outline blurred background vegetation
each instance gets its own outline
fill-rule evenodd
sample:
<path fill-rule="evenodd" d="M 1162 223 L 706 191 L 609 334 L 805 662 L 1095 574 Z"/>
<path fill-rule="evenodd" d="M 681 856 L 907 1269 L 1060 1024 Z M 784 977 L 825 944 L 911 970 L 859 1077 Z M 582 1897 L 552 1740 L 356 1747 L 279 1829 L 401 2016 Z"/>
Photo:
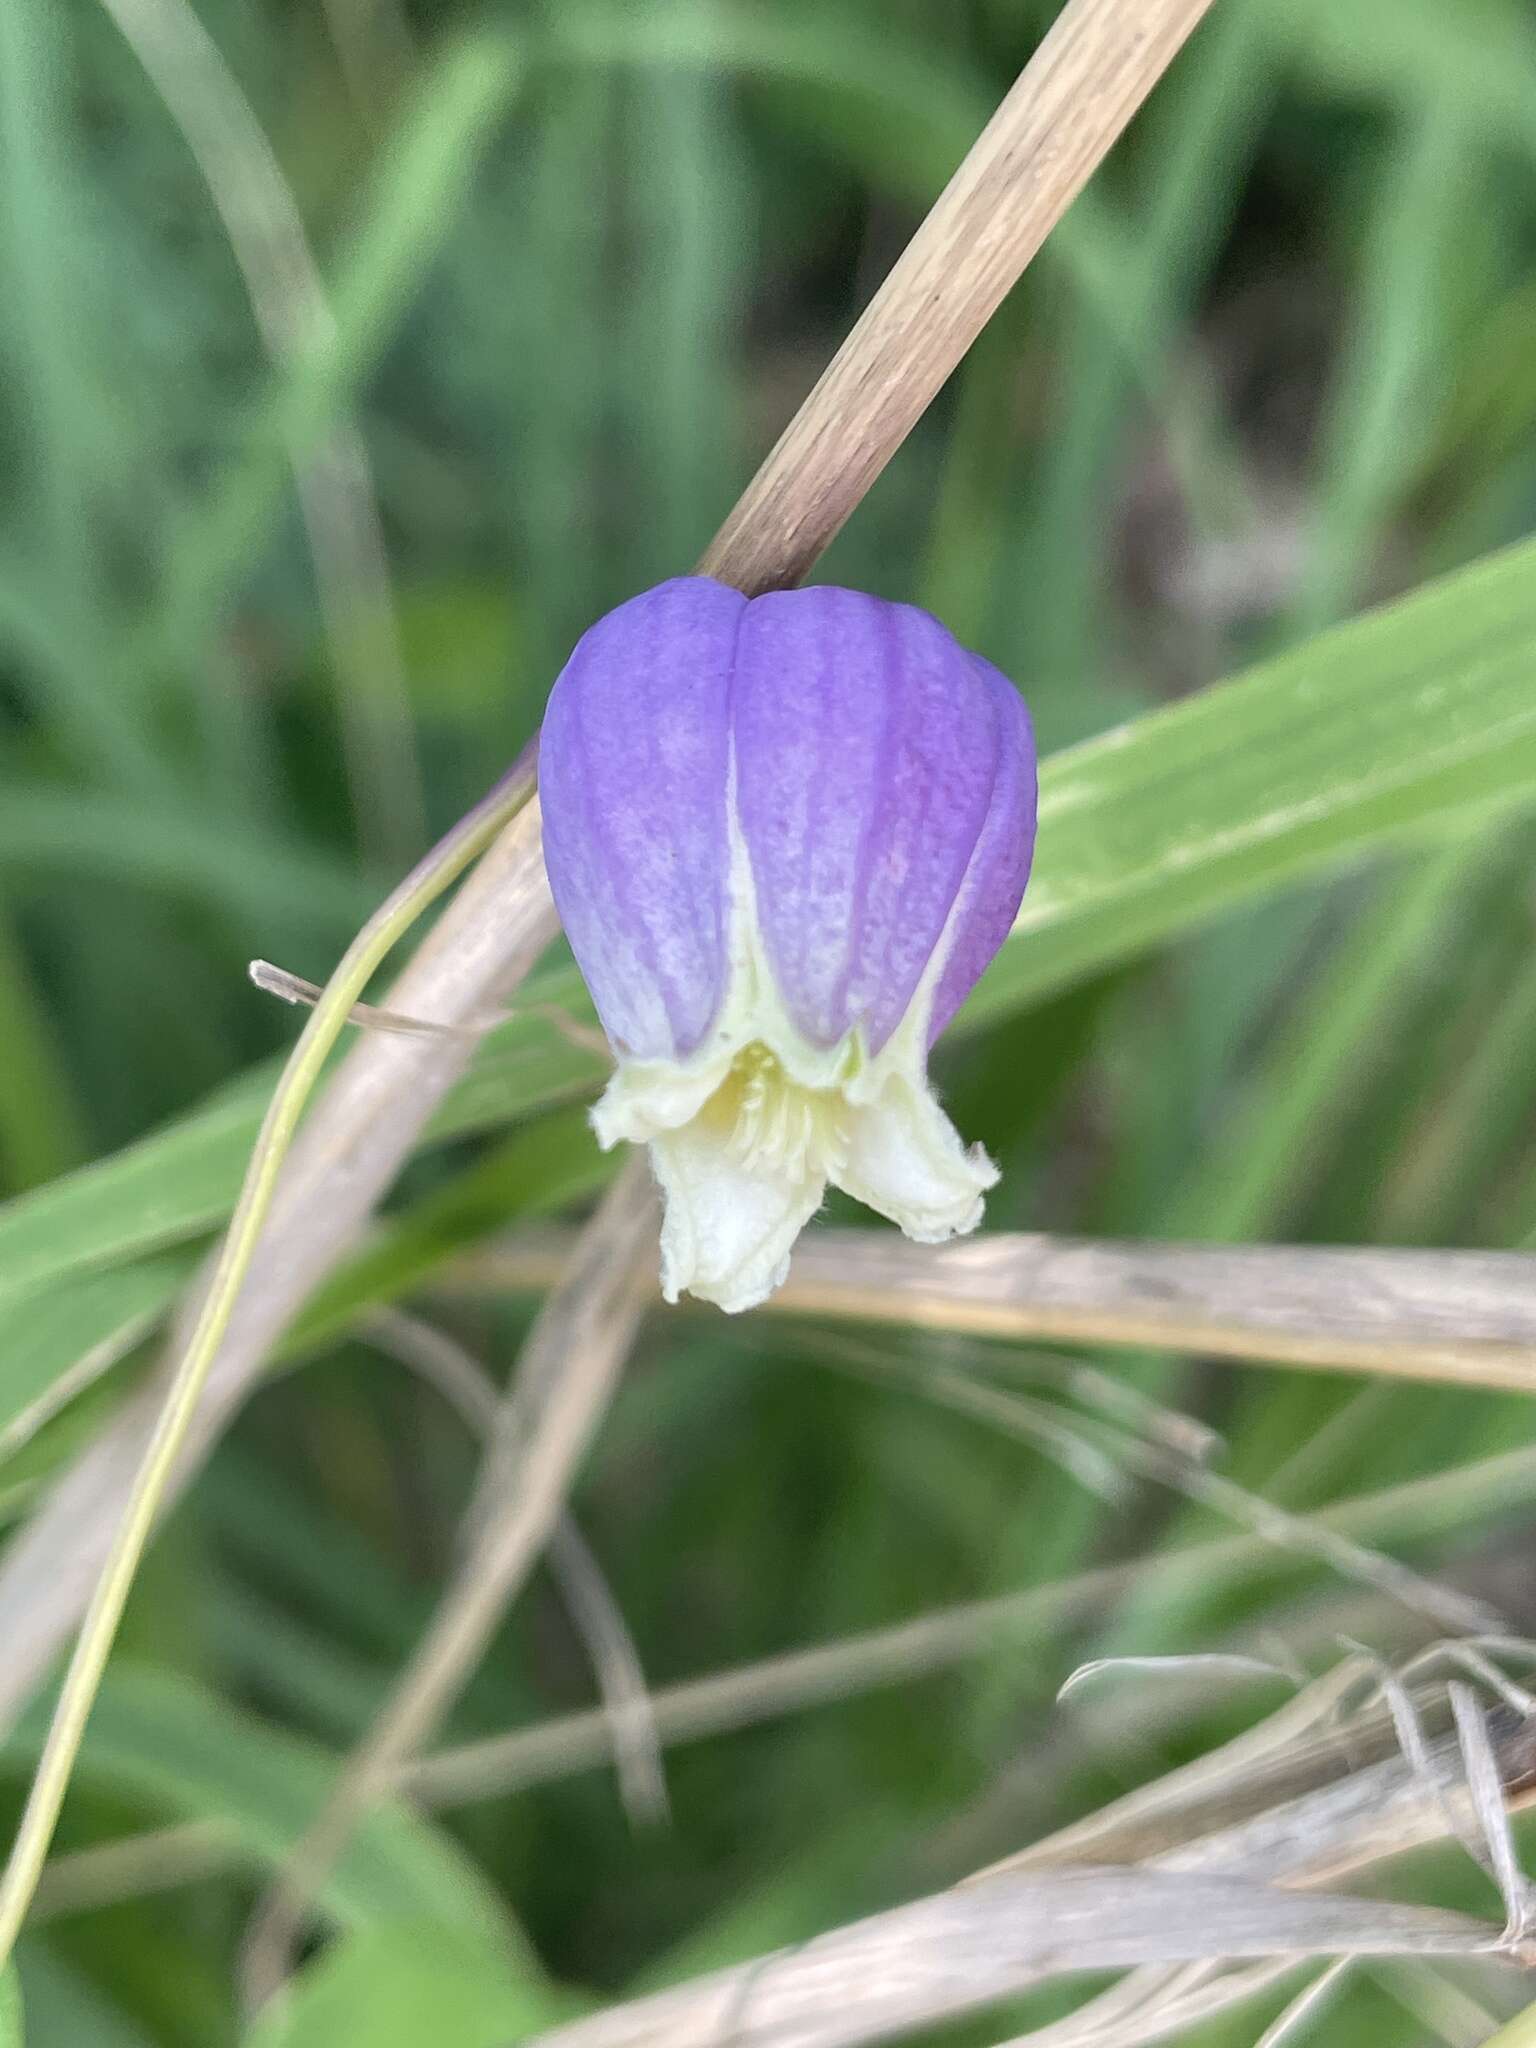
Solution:
<path fill-rule="evenodd" d="M 3 0 L 0 29 L 0 1178 L 26 1231 L 29 1193 L 185 1114 L 291 1041 L 293 1017 L 246 984 L 252 954 L 321 979 L 382 890 L 512 759 L 576 633 L 611 603 L 691 563 L 1022 63 L 1054 9 L 1028 0 L 547 0 Z M 1346 1632 L 1397 1650 L 1406 1624 L 1380 1596 L 1281 1551 L 1174 1573 L 1165 1556 L 1232 1523 L 1121 1468 L 1103 1432 L 1167 1426 L 1036 1352 L 1001 1361 L 1054 1417 L 1034 1445 L 933 1401 L 927 1366 L 974 1366 L 979 1347 L 693 1315 L 651 1321 L 574 1506 L 653 1688 L 992 1594 L 1043 1589 L 1029 1628 L 977 1625 L 968 1653 L 898 1684 L 759 1716 L 668 1751 L 665 1819 L 592 1764 L 369 1828 L 329 1898 L 343 1928 L 295 2020 L 244 2032 L 233 1964 L 259 1877 L 412 1650 L 452 1561 L 477 1446 L 444 1400 L 356 1329 L 308 1347 L 246 1409 L 152 1554 L 59 1842 L 61 1856 L 154 1830 L 160 1861 L 62 1869 L 21 1952 L 32 2042 L 47 2048 L 494 2046 L 559 2014 L 795 1938 L 946 1881 L 1226 1737 L 1280 1693 L 1123 1681 L 1057 1710 L 1055 1689 L 1087 1657 L 1268 1642 L 1321 1670 Z M 1217 0 L 1212 16 L 817 573 L 929 606 L 1020 682 L 1049 753 L 1179 698 L 1525 533 L 1536 523 L 1536 35 L 1524 0 Z M 938 1065 L 957 1122 L 1005 1164 L 992 1223 L 1086 1234 L 1517 1246 L 1536 1228 L 1532 832 L 1507 815 L 1495 831 L 1264 897 L 1147 954 L 1130 934 L 1093 972 L 957 1037 Z M 1200 1417 L 1231 1480 L 1298 1513 L 1438 1474 L 1432 1510 L 1362 1528 L 1535 1628 L 1528 1507 L 1484 1499 L 1460 1469 L 1530 1437 L 1517 1398 L 1259 1369 L 1098 1360 L 1118 1385 Z M 138 1181 L 65 1180 L 81 1224 L 145 1254 L 91 1321 L 99 1244 L 40 1313 L 17 1282 L 0 1503 L 16 1525 L 153 1354 L 138 1340 L 226 1203 L 262 1078 L 234 1083 L 234 1153 L 154 1151 Z M 417 1271 L 516 1213 L 578 1207 L 601 1173 L 579 1110 L 595 1076 L 571 1057 L 510 1087 L 414 1164 L 394 1203 Z M 521 1604 L 446 1731 L 456 1743 L 589 1705 L 590 1655 L 552 1580 Z M 1313 2030 L 1337 2044 L 1430 2039 L 1413 1983 L 1364 1973 Z M 531 1309 L 444 1285 L 413 1307 L 504 1378 Z M 111 1332 L 123 1357 L 76 1400 L 29 1407 Z M 1048 1589 L 1111 1559 L 1126 1567 L 1109 1596 L 1073 1608 Z M 1448 1854 L 1425 1877 L 1433 1896 L 1487 1903 Z M 3 1751 L 5 1802 L 20 1799 L 36 1728 Z M 1006 2032 L 996 2020 L 943 2035 L 947 2048 Z M 1253 2013 L 1207 2038 L 1252 2040 Z"/>

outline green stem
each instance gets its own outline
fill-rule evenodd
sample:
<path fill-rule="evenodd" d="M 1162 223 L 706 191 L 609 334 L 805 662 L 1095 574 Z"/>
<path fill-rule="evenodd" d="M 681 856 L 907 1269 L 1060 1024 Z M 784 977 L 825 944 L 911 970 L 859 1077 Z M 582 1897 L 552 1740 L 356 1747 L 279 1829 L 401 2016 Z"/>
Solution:
<path fill-rule="evenodd" d="M 533 787 L 531 768 L 515 769 L 455 826 L 382 905 L 349 946 L 294 1047 L 267 1110 L 197 1323 L 166 1395 L 116 1538 L 84 1618 L 0 1887 L 0 1966 L 10 1954 L 35 1892 L 78 1752 L 132 1584 L 213 1361 L 224 1336 L 300 1117 L 354 1003 L 400 937 L 490 843 L 527 799 Z"/>

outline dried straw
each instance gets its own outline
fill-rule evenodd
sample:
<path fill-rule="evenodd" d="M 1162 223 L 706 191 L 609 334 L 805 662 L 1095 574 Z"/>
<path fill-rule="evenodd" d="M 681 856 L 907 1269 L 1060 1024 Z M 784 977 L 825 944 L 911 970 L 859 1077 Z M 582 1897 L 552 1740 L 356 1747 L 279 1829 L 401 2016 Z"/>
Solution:
<path fill-rule="evenodd" d="M 942 1893 L 542 2035 L 530 2048 L 761 2048 L 851 2048 L 963 2015 L 1060 1978 L 1112 1967 L 1139 1973 L 1063 2023 L 1023 2038 L 1037 2048 L 1095 2041 L 1127 2048 L 1248 1996 L 1304 1959 L 1400 1955 L 1532 1959 L 1518 1874 L 1504 1864 L 1507 1799 L 1528 1801 L 1536 1787 L 1536 1734 L 1528 1717 L 1482 1709 L 1454 1689 L 1452 1731 L 1358 1768 L 1360 1750 L 1393 1726 L 1373 1701 L 1341 1720 L 1337 1710 L 1361 1671 L 1347 1663 L 1256 1730 L 1017 1857 Z M 1457 1838 L 1463 1829 L 1481 1828 L 1500 1867 L 1510 1920 L 1505 1928 L 1431 1909 L 1321 1891 L 1321 1887 L 1433 1842 Z M 1266 1967 L 1219 1977 L 1216 1969 L 1257 1960 Z"/>
<path fill-rule="evenodd" d="M 801 1240 L 789 1278 L 766 1306 L 773 1312 L 1022 1341 L 1144 1347 L 1231 1359 L 1525 1393 L 1536 1393 L 1536 1256 L 1528 1253 L 1274 1246 L 1226 1247 L 995 1233 L 938 1247 L 914 1246 L 888 1230 L 814 1230 Z M 471 1288 L 541 1291 L 551 1284 L 569 1250 L 569 1233 L 553 1229 L 523 1233 L 467 1254 L 444 1272 L 445 1282 Z"/>

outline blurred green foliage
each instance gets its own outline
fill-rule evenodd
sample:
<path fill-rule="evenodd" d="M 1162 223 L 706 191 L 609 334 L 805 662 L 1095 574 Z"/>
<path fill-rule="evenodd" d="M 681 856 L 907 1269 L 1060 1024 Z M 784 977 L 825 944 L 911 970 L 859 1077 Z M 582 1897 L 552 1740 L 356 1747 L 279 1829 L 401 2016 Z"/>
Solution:
<path fill-rule="evenodd" d="M 245 983 L 253 953 L 321 978 L 372 901 L 518 750 L 570 641 L 599 611 L 692 561 L 1032 47 L 1052 8 L 1024 0 L 422 0 L 4 0 L 0 15 L 0 1136 L 0 1503 L 13 1522 L 140 1374 L 149 1330 L 225 1212 L 291 1017 Z M 957 1121 L 1005 1163 L 994 1223 L 1082 1232 L 1516 1246 L 1536 1230 L 1530 807 L 1536 802 L 1536 553 L 1472 563 L 1536 526 L 1536 34 L 1523 0 L 1222 0 L 825 563 L 824 576 L 928 604 L 1021 683 L 1052 755 L 1134 720 L 1127 737 L 1055 758 L 1029 918 L 938 1064 Z M 234 1960 L 253 1894 L 412 1649 L 451 1561 L 476 1451 L 454 1415 L 351 1328 L 358 1306 L 422 1288 L 446 1255 L 514 1217 L 579 1206 L 604 1174 L 578 1111 L 595 1062 L 533 1018 L 500 1033 L 400 1189 L 384 1241 L 333 1284 L 155 1549 L 66 1814 L 61 1854 L 156 1828 L 202 1829 L 196 1880 L 42 1918 L 21 1951 L 30 2048 L 391 2048 L 492 2048 L 595 2000 L 706 1968 L 941 1883 L 1230 1733 L 1253 1709 L 1240 1694 L 1097 1724 L 1050 1705 L 1075 1663 L 1116 1650 L 1197 1650 L 1263 1626 L 1321 1665 L 1342 1626 L 1392 1647 L 1391 1616 L 1283 1554 L 1192 1577 L 1159 1562 L 1215 1518 L 1139 1486 L 1106 1501 L 1073 1470 L 923 1397 L 925 1345 L 698 1316 L 650 1324 L 575 1504 L 655 1685 L 1127 1557 L 1126 1597 L 909 1682 L 677 1748 L 667 1825 L 631 1825 L 609 1772 L 587 1771 L 432 1817 L 391 1809 L 360 1834 L 325 1900 L 338 1932 L 287 2011 L 243 2028 Z M 1297 1511 L 1442 1474 L 1441 1513 L 1365 1531 L 1511 1598 L 1510 1621 L 1534 1631 L 1519 1502 L 1486 1503 L 1456 1468 L 1529 1439 L 1513 1398 L 1138 1360 L 1110 1369 L 1217 1427 L 1232 1477 Z M 587 1704 L 591 1671 L 555 1591 L 542 1584 L 506 1628 L 448 1731 L 460 1740 Z M 434 1299 L 430 1309 L 502 1377 L 527 1322 L 526 1304 Z M 1319 2042 L 1419 2042 L 1421 2021 L 1369 1984 L 1313 2023 Z M 19 1800 L 38 1730 L 26 1723 L 3 1753 L 5 1801 Z M 115 1339 L 112 1372 L 73 1401 L 61 1375 Z M 1449 581 L 1314 643 L 1322 629 L 1450 571 Z M 1005 1367 L 1051 1394 L 1058 1364 L 1021 1352 Z M 558 961 L 543 992 L 580 1002 Z"/>

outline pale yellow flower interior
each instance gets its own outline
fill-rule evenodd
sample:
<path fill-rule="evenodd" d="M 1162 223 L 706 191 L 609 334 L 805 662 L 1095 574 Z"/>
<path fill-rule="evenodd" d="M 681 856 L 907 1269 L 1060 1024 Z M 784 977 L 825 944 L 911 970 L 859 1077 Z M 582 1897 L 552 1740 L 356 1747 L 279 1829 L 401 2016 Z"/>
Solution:
<path fill-rule="evenodd" d="M 737 1053 L 724 1080 L 699 1113 L 699 1122 L 744 1170 L 798 1179 L 837 1180 L 847 1159 L 849 1108 L 841 1086 L 817 1089 L 791 1078 L 777 1055 L 762 1040 L 754 1040 Z"/>

